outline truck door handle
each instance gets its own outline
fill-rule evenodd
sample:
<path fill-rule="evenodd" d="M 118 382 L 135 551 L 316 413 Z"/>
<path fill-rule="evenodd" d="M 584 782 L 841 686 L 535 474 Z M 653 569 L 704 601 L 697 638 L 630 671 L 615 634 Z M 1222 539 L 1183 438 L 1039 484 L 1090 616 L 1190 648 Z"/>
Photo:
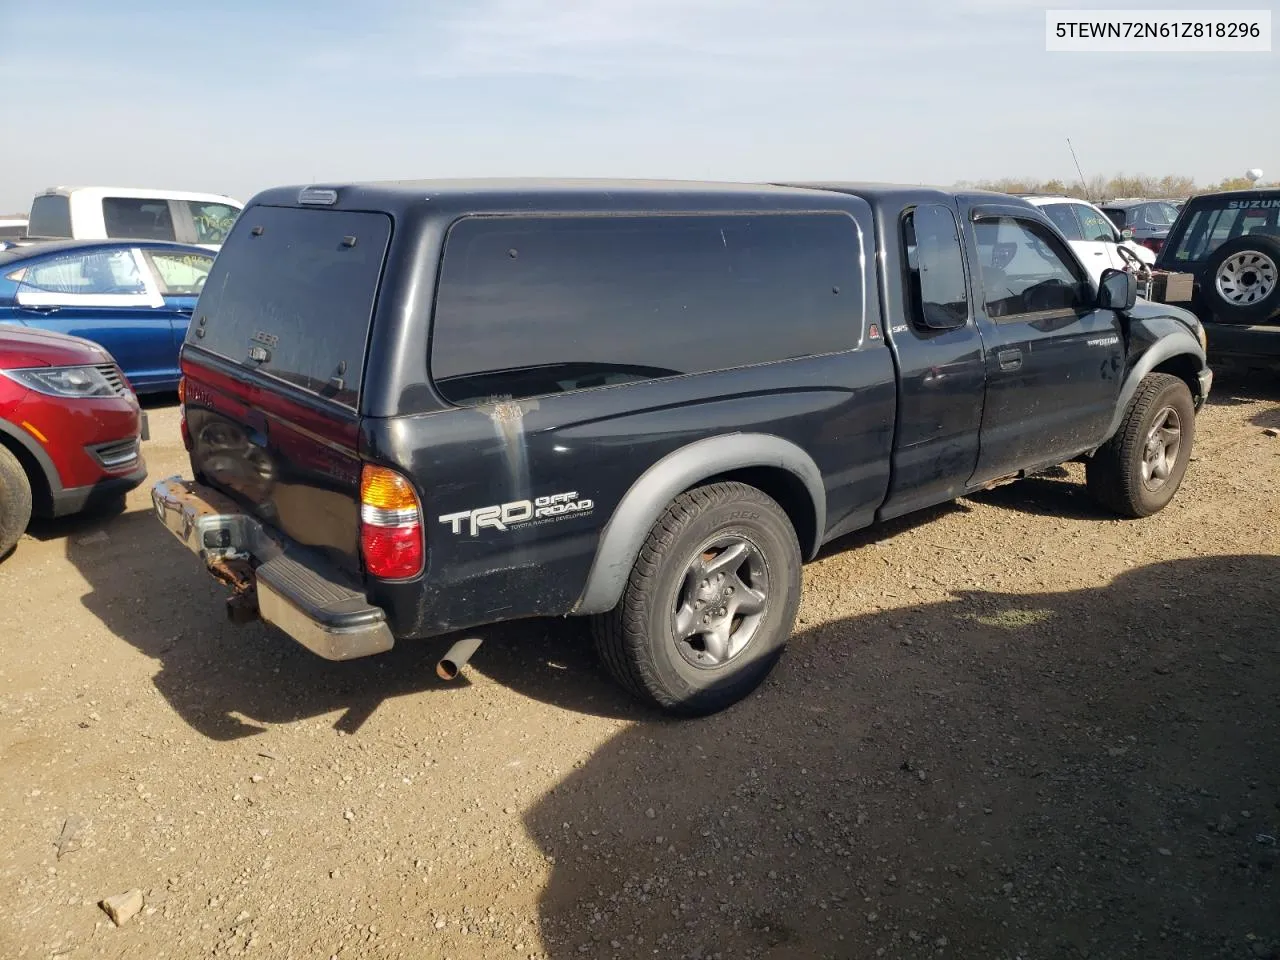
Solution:
<path fill-rule="evenodd" d="M 1014 348 L 1005 348 L 997 351 L 996 355 L 1001 371 L 1011 371 L 1019 369 L 1022 364 L 1022 353 L 1020 349 Z"/>

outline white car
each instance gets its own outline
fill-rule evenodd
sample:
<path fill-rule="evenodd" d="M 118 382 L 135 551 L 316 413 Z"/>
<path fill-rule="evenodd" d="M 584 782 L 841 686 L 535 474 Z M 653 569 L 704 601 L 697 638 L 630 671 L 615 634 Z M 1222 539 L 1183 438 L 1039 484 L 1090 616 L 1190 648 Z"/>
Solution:
<path fill-rule="evenodd" d="M 1137 259 L 1149 267 L 1156 261 L 1156 254 L 1145 246 L 1122 237 L 1115 225 L 1099 208 L 1083 200 L 1065 196 L 1023 195 L 1023 199 L 1041 208 L 1067 240 L 1090 272 L 1095 282 L 1100 281 L 1102 272 L 1109 268 L 1128 270 L 1132 264 L 1118 251 L 1122 246 Z"/>
<path fill-rule="evenodd" d="M 216 251 L 243 207 L 242 202 L 223 195 L 183 191 L 93 186 L 50 187 L 32 200 L 27 236 L 43 238 L 102 239 L 149 239 L 198 244 Z"/>

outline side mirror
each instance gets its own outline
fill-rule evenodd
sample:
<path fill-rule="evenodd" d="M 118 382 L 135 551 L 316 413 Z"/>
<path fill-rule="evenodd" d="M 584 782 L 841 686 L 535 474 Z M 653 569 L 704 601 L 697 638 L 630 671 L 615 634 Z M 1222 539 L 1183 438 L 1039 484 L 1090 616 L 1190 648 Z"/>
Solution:
<path fill-rule="evenodd" d="M 1134 307 L 1137 297 L 1137 279 L 1131 272 L 1110 268 L 1103 272 L 1099 288 L 1097 306 L 1101 309 L 1127 311 Z"/>

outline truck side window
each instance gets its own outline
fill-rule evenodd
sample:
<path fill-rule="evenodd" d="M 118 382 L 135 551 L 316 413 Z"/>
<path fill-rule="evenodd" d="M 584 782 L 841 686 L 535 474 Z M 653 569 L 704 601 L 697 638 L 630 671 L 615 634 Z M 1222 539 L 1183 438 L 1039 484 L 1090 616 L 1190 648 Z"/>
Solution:
<path fill-rule="evenodd" d="M 989 317 L 996 320 L 1036 313 L 1055 313 L 1074 312 L 1088 302 L 1086 291 L 1088 281 L 1077 261 L 1068 253 L 1063 242 L 1043 225 L 1010 217 L 991 217 L 978 220 L 974 225 L 985 308 Z"/>
<path fill-rule="evenodd" d="M 103 197 L 102 208 L 107 237 L 116 238 L 145 239 L 174 241 L 176 237 L 168 201 L 163 199 L 145 199 L 125 197 Z"/>
<path fill-rule="evenodd" d="M 452 225 L 446 242 L 432 327 L 431 373 L 443 397 L 456 404 L 483 403 L 497 397 L 527 398 L 673 376 L 704 373 L 851 350 L 857 346 L 862 328 L 862 243 L 857 223 L 844 213 L 801 212 L 765 214 L 470 216 Z"/>
<path fill-rule="evenodd" d="M 962 247 L 955 217 L 947 207 L 937 204 L 924 204 L 909 210 L 903 218 L 902 231 L 907 263 L 907 289 L 912 318 L 916 326 L 921 329 L 958 327 L 968 322 L 969 312 Z"/>

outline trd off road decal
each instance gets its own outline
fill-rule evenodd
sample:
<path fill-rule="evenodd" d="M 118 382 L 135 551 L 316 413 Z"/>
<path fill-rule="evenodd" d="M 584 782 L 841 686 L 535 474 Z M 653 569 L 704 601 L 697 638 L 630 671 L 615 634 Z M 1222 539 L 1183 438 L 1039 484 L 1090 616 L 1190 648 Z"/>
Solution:
<path fill-rule="evenodd" d="M 533 500 L 520 500 L 442 515 L 438 518 L 439 522 L 451 525 L 452 534 L 462 534 L 464 522 L 468 527 L 470 536 L 475 537 L 481 529 L 490 528 L 505 532 L 516 526 L 541 524 L 588 514 L 593 510 L 593 501 L 585 498 L 579 499 L 578 492 L 567 492 L 539 497 Z"/>

